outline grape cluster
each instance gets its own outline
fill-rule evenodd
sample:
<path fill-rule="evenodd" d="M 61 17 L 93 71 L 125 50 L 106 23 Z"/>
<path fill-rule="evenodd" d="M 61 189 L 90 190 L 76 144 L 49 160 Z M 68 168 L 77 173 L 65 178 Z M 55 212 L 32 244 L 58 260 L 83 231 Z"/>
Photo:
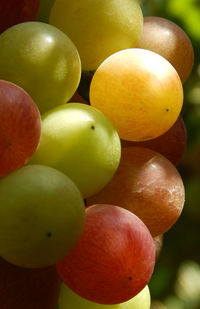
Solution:
<path fill-rule="evenodd" d="M 185 198 L 184 184 L 177 168 L 186 150 L 187 134 L 181 114 L 184 99 L 183 84 L 188 78 L 192 70 L 194 59 L 193 47 L 187 35 L 180 27 L 169 20 L 155 16 L 144 17 L 138 0 L 33 0 L 10 1 L 2 0 L 0 7 L 0 208 L 0 309 L 68 309 L 99 309 L 103 308 L 128 309 L 150 309 L 150 292 L 148 287 L 162 243 L 163 236 L 177 221 L 183 210 Z M 85 90 L 84 99 L 77 90 L 81 84 Z M 84 74 L 91 74 L 91 80 L 84 80 Z"/>

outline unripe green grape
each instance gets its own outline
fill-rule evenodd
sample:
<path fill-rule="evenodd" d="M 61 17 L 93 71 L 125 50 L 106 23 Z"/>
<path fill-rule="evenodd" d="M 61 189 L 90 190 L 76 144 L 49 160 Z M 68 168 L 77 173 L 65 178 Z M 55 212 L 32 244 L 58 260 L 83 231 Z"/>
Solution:
<path fill-rule="evenodd" d="M 2 178 L 0 184 L 0 255 L 9 262 L 22 267 L 33 268 L 38 268 L 52 265 L 66 256 L 79 240 L 83 230 L 85 215 L 84 203 L 80 193 L 76 186 L 67 176 L 56 170 L 47 166 L 31 165 L 27 165 Z"/>
<path fill-rule="evenodd" d="M 71 178 L 85 197 L 91 196 L 100 190 L 109 182 L 116 170 L 120 161 L 121 149 L 120 139 L 116 130 L 108 118 L 100 111 L 88 105 L 80 103 L 68 103 L 51 110 L 43 115 L 42 120 L 42 133 L 39 146 L 31 160 L 31 164 L 41 164 L 51 166 L 61 171 Z"/>
<path fill-rule="evenodd" d="M 14 26 L 8 29 L 0 35 L 0 79 L 8 80 L 18 85 L 28 92 L 38 106 L 41 113 L 66 102 L 71 98 L 78 86 L 80 80 L 81 66 L 79 55 L 77 50 L 72 41 L 60 30 L 48 24 L 37 22 L 26 22 Z"/>
<path fill-rule="evenodd" d="M 120 304 L 110 305 L 105 305 L 92 302 L 81 297 L 70 289 L 63 283 L 61 285 L 61 290 L 59 299 L 58 303 L 59 307 L 59 309 L 65 309 L 69 308 L 78 309 L 128 309 L 150 309 L 150 305 L 151 299 L 149 289 L 147 285 L 140 293 L 139 293 L 134 297 L 128 301 L 124 302 Z"/>

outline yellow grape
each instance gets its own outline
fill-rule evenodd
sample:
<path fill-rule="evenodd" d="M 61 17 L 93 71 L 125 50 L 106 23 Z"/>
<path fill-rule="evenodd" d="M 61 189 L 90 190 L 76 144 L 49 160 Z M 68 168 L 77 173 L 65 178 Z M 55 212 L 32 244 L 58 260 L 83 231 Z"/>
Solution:
<path fill-rule="evenodd" d="M 176 121 L 180 113 L 183 102 L 183 89 L 182 84 L 177 72 L 169 62 L 159 55 L 151 51 L 137 48 L 133 48 L 117 52 L 106 59 L 98 68 L 93 77 L 90 88 L 90 104 L 102 111 L 113 123 L 119 134 L 122 139 L 136 141 L 142 141 L 155 138 L 165 133 Z"/>

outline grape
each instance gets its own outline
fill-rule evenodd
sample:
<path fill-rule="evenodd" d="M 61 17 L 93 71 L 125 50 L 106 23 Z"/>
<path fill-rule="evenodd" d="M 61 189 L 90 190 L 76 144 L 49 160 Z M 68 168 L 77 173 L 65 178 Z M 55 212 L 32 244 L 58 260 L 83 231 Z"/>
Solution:
<path fill-rule="evenodd" d="M 194 52 L 191 41 L 185 32 L 177 25 L 171 21 L 160 17 L 150 16 L 152 17 L 144 17 L 144 23 L 143 32 L 138 43 L 137 47 L 147 49 L 155 52 L 159 54 L 168 60 L 172 64 L 179 74 L 179 75 L 183 83 L 186 81 L 190 74 L 193 66 L 194 60 Z"/>
<path fill-rule="evenodd" d="M 134 141 L 142 141 L 155 138 L 165 133 L 176 121 L 180 113 L 183 102 L 183 88 L 179 76 L 171 64 L 165 59 L 154 52 L 142 49 L 133 48 L 117 52 L 106 59 L 98 68 L 93 77 L 90 87 L 90 101 L 91 105 L 101 110 L 113 123 L 122 139 Z"/>
<path fill-rule="evenodd" d="M 69 253 L 78 241 L 83 230 L 85 214 L 84 205 L 81 195 L 74 183 L 66 176 L 54 169 L 46 166 L 32 165 L 28 165 L 11 173 L 2 179 L 0 183 L 0 255 L 9 262 L 22 267 L 35 268 L 44 267 L 52 265 Z"/>
<path fill-rule="evenodd" d="M 64 33 L 52 26 L 44 23 L 36 22 L 27 22 L 11 27 L 0 35 L 0 78 L 10 81 L 20 86 L 30 94 L 42 113 L 58 105 L 63 104 L 71 98 L 79 84 L 81 71 L 80 59 L 76 48 L 70 39 Z"/>
<path fill-rule="evenodd" d="M 14 170 L 21 167 L 27 163 L 38 147 L 41 133 L 41 120 L 39 111 L 36 105 L 29 95 L 21 88 L 14 84 L 0 79 L 0 175 L 1 177 Z"/>
<path fill-rule="evenodd" d="M 185 152 L 187 141 L 187 131 L 183 120 L 181 116 L 179 116 L 177 120 L 174 124 L 167 132 L 160 136 L 155 139 L 149 140 L 150 141 L 138 142 L 133 142 L 129 141 L 121 140 L 122 147 L 135 146 L 148 148 L 158 152 L 164 156 L 174 164 L 174 165 L 178 166 L 180 163 L 182 159 Z"/>
<path fill-rule="evenodd" d="M 122 149 L 122 155 L 118 170 L 108 185 L 103 188 L 100 192 L 87 200 L 87 204 L 90 205 L 97 203 L 117 205 L 127 209 L 137 215 L 147 226 L 153 236 L 156 236 L 164 233 L 176 222 L 180 215 L 183 208 L 185 195 L 183 182 L 178 172 L 171 162 L 161 155 L 149 149 L 140 147 L 128 147 Z"/>
<path fill-rule="evenodd" d="M 150 309 L 150 294 L 148 286 L 146 286 L 143 290 L 130 300 L 124 303 L 119 304 L 115 305 L 104 305 L 92 302 L 85 299 L 81 297 L 72 291 L 63 283 L 61 285 L 61 291 L 58 303 L 59 303 L 59 309 L 73 308 L 74 309 L 128 309 Z"/>
<path fill-rule="evenodd" d="M 127 301 L 138 294 L 146 285 L 149 281 L 154 268 L 155 258 L 155 251 L 154 242 L 147 228 L 139 218 L 130 212 L 120 207 L 109 205 L 94 205 L 86 208 L 86 221 L 84 230 L 81 238 L 79 242 L 72 252 L 62 260 L 57 263 L 57 269 L 62 279 L 67 286 L 80 296 L 94 302 L 111 305 Z"/>
<path fill-rule="evenodd" d="M 120 50 L 136 46 L 137 43 L 142 32 L 143 18 L 142 12 L 137 0 L 117 0 L 119 1 L 107 0 L 102 1 L 96 0 L 86 0 L 82 1 L 76 0 L 70 1 L 56 0 L 50 14 L 50 24 L 54 25 L 67 34 L 77 46 L 81 59 L 83 70 L 96 70 L 100 63 L 113 53 Z"/>
<path fill-rule="evenodd" d="M 11 264 L 0 258 L 0 289 L 1 293 L 0 302 L 0 308 L 3 309 L 19 309 L 17 308 L 24 309 L 55 309 L 56 303 L 57 303 L 60 291 L 60 279 L 55 266 L 51 266 L 47 268 L 37 269 L 28 269 L 19 267 Z"/>
<path fill-rule="evenodd" d="M 35 19 L 39 8 L 40 0 L 1 0 L 0 3 L 0 33 L 4 31 L 10 27 L 16 24 L 21 23 L 26 21 L 30 21 Z"/>
<path fill-rule="evenodd" d="M 94 194 L 103 188 L 109 182 L 116 170 L 120 160 L 121 150 L 120 139 L 115 129 L 112 124 L 101 112 L 94 108 L 85 104 L 77 103 L 68 103 L 51 110 L 43 115 L 42 120 L 42 132 L 40 144 L 37 150 L 31 160 L 31 164 L 39 164 L 51 166 L 63 172 L 74 181 L 84 197 L 87 197 Z"/>

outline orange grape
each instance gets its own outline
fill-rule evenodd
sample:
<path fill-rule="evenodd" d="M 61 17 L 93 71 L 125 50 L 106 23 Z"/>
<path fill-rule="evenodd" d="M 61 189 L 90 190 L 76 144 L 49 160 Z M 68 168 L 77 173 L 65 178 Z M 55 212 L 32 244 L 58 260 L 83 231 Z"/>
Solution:
<path fill-rule="evenodd" d="M 139 141 L 147 140 L 155 138 L 163 134 L 175 123 L 180 113 L 183 102 L 183 90 L 181 81 L 176 71 L 168 61 L 154 52 L 142 49 L 133 48 L 124 50 L 116 53 L 107 58 L 99 67 L 95 73 L 91 82 L 90 89 L 90 101 L 91 105 L 99 109 L 112 121 L 118 132 L 121 138 L 126 140 Z"/>

